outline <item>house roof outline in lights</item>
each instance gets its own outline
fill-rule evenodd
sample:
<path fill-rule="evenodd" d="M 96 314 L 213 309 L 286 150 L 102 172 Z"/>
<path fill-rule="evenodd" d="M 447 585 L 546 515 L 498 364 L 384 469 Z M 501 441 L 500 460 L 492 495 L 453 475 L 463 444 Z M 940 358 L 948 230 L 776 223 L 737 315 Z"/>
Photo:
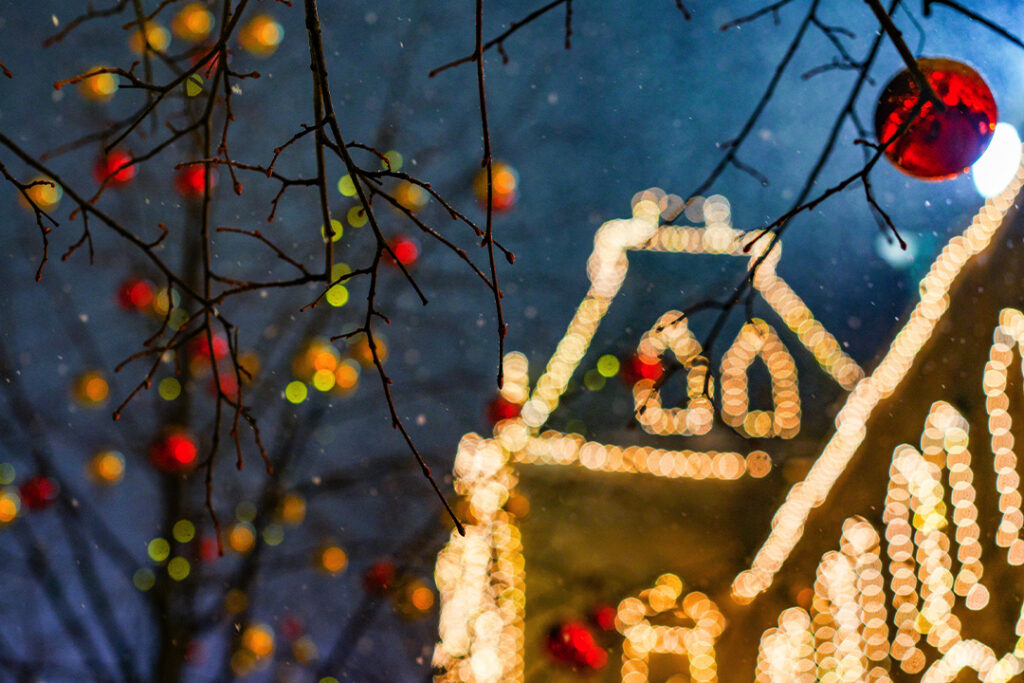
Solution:
<path fill-rule="evenodd" d="M 643 473 L 678 479 L 730 479 L 765 476 L 771 468 L 771 458 L 761 450 L 749 454 L 681 451 L 588 442 L 581 436 L 544 428 L 582 360 L 602 318 L 625 280 L 631 250 L 749 257 L 751 265 L 761 257 L 770 237 L 731 229 L 728 223 L 728 206 L 723 198 L 711 198 L 705 228 L 660 225 L 665 195 L 651 189 L 634 198 L 632 218 L 609 221 L 599 228 L 587 267 L 591 287 L 533 389 L 528 381 L 526 357 L 517 352 L 505 355 L 503 398 L 522 407 L 519 416 L 496 423 L 492 439 L 469 433 L 461 439 L 455 461 L 455 490 L 468 501 L 465 537 L 455 532 L 438 556 L 435 577 L 441 597 L 439 640 L 433 660 L 437 682 L 500 682 L 524 680 L 525 562 L 522 540 L 509 499 L 518 481 L 517 463 L 581 466 L 592 471 Z M 878 403 L 897 389 L 948 307 L 950 288 L 964 266 L 987 247 L 1003 223 L 1024 180 L 1023 169 L 1002 193 L 988 200 L 965 231 L 948 242 L 921 283 L 921 299 L 873 372 L 866 376 L 775 272 L 780 250 L 777 244 L 756 270 L 752 284 L 823 369 L 849 392 L 836 420 L 836 428 L 803 480 L 794 483 L 772 518 L 770 533 L 750 563 L 732 582 L 732 599 L 737 603 L 748 603 L 771 586 L 775 576 L 802 538 L 808 515 L 823 504 L 865 437 L 865 425 Z M 734 354 L 743 378 L 754 354 L 778 340 L 764 331 L 764 321 L 753 321 L 742 329 L 736 344 L 747 334 L 756 341 Z M 655 351 L 673 350 L 678 358 L 695 340 L 679 332 L 658 340 Z M 732 415 L 722 415 L 730 426 L 742 427 L 753 412 L 740 403 Z M 670 327 L 665 317 L 644 339 Z M 729 402 L 728 387 L 723 387 L 723 414 Z M 784 425 L 766 435 L 786 437 Z M 761 413 L 762 427 L 775 421 Z M 716 215 L 717 203 L 726 210 Z"/>

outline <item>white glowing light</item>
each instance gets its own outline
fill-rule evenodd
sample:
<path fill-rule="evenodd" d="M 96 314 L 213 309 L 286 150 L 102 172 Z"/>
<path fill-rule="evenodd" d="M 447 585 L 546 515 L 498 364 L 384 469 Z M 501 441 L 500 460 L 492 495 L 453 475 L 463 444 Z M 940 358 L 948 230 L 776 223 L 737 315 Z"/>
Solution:
<path fill-rule="evenodd" d="M 972 174 L 977 191 L 986 198 L 999 194 L 1011 181 L 1021 161 L 1022 142 L 1016 129 L 1009 123 L 1001 122 L 996 125 L 992 139 L 986 151 L 972 167 Z"/>
<path fill-rule="evenodd" d="M 897 240 L 890 235 L 880 234 L 874 239 L 874 247 L 876 252 L 887 264 L 896 269 L 906 269 L 913 263 L 918 251 L 918 241 L 911 235 L 902 235 L 906 244 L 906 249 L 901 248 Z"/>

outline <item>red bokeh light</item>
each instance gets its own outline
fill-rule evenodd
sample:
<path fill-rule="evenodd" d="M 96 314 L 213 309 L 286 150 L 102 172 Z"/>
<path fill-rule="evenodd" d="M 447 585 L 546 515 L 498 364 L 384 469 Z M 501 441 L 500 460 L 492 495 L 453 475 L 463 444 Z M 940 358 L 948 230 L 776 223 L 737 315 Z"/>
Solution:
<path fill-rule="evenodd" d="M 193 437 L 185 432 L 173 432 L 152 446 L 150 453 L 151 462 L 157 469 L 170 474 L 180 474 L 189 472 L 195 467 L 198 454 L 197 446 Z"/>
<path fill-rule="evenodd" d="M 183 197 L 193 199 L 202 197 L 204 190 L 205 167 L 201 165 L 191 165 L 185 167 L 179 171 L 175 177 L 174 182 L 176 191 Z M 210 178 L 210 187 L 211 191 L 216 185 L 216 175 L 211 167 Z"/>
<path fill-rule="evenodd" d="M 918 60 L 919 66 L 946 107 L 940 112 L 931 101 L 923 103 L 919 117 L 910 124 L 905 133 L 891 143 L 885 152 L 890 161 L 901 170 L 914 177 L 929 180 L 941 180 L 954 177 L 966 171 L 984 152 L 992 137 L 997 120 L 997 107 L 991 91 L 980 75 L 969 66 L 949 59 L 931 58 Z M 880 143 L 892 138 L 908 120 L 921 95 L 911 73 L 905 70 L 892 79 L 883 92 L 876 108 L 875 119 L 876 134 Z"/>
<path fill-rule="evenodd" d="M 107 185 L 114 187 L 123 186 L 129 183 L 136 175 L 137 167 L 133 165 L 121 168 L 126 163 L 132 160 L 131 155 L 124 151 L 115 149 L 105 156 L 97 160 L 93 168 L 93 175 L 97 182 L 101 184 L 109 178 Z"/>
<path fill-rule="evenodd" d="M 363 577 L 363 583 L 366 590 L 370 593 L 376 595 L 382 595 L 386 593 L 394 583 L 396 576 L 396 570 L 394 566 L 391 562 L 385 560 L 374 563 L 366 572 Z"/>
<path fill-rule="evenodd" d="M 600 605 L 592 611 L 592 621 L 597 627 L 604 631 L 613 631 L 615 627 L 615 619 L 617 612 L 616 608 L 610 605 Z"/>
<path fill-rule="evenodd" d="M 209 358 L 211 343 L 206 334 L 202 333 L 195 337 L 189 344 L 189 349 L 190 355 L 194 358 Z M 222 333 L 215 333 L 212 338 L 212 344 L 214 357 L 218 360 L 225 358 L 229 352 L 229 345 L 226 336 Z"/>
<path fill-rule="evenodd" d="M 548 633 L 546 641 L 546 648 L 554 660 L 575 669 L 586 669 L 597 670 L 602 668 L 606 665 L 608 657 L 606 651 L 598 645 L 593 634 L 585 623 L 576 621 L 570 621 L 554 626 Z"/>
<path fill-rule="evenodd" d="M 648 379 L 657 382 L 664 373 L 664 369 L 659 359 L 652 359 L 656 362 L 651 362 L 651 358 L 637 354 L 633 354 L 622 362 L 622 371 L 621 376 L 623 380 L 627 385 L 631 385 L 642 379 Z"/>
<path fill-rule="evenodd" d="M 394 258 L 403 265 L 408 266 L 412 265 L 417 261 L 419 254 L 419 247 L 416 241 L 410 238 L 404 237 L 399 237 L 389 242 L 389 247 L 394 254 Z M 385 255 L 390 262 L 393 262 L 389 254 L 385 251 Z"/>
<path fill-rule="evenodd" d="M 520 404 L 513 403 L 505 399 L 500 395 L 487 405 L 487 417 L 490 422 L 495 424 L 501 420 L 515 418 L 520 414 L 521 408 Z"/>
<path fill-rule="evenodd" d="M 19 488 L 19 495 L 24 506 L 32 510 L 43 510 L 56 500 L 58 493 L 58 487 L 55 481 L 42 475 L 37 475 L 25 481 Z"/>
<path fill-rule="evenodd" d="M 122 284 L 117 293 L 117 301 L 119 306 L 125 310 L 144 311 L 148 309 L 153 302 L 154 294 L 154 288 L 152 284 L 147 281 L 137 278 L 130 278 Z"/>

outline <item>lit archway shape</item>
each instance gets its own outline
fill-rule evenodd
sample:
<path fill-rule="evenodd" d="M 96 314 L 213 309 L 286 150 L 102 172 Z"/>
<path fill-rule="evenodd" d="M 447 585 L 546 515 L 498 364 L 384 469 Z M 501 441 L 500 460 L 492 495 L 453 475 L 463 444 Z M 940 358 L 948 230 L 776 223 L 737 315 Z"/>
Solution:
<path fill-rule="evenodd" d="M 800 403 L 795 362 L 773 328 L 761 319 L 754 319 L 742 327 L 733 344 L 723 356 L 721 377 L 722 395 L 722 416 L 724 421 L 746 437 L 759 438 L 770 437 L 793 438 L 800 430 Z M 773 410 L 749 410 L 749 390 L 747 376 L 752 364 L 758 356 L 762 359 L 769 373 L 772 390 Z"/>

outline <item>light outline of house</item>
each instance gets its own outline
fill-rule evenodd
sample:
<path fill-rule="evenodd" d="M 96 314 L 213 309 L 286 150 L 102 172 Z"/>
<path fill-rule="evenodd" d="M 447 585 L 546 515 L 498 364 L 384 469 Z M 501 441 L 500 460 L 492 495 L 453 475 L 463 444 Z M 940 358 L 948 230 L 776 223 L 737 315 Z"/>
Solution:
<path fill-rule="evenodd" d="M 694 478 L 735 478 L 747 472 L 747 460 L 735 453 L 699 453 L 648 448 L 607 446 L 551 430 L 539 431 L 565 391 L 607 309 L 626 277 L 629 250 L 745 255 L 749 250 L 753 264 L 768 241 L 724 227 L 691 228 L 659 225 L 660 208 L 656 202 L 642 198 L 634 204 L 632 219 L 608 221 L 598 231 L 587 269 L 592 286 L 530 395 L 525 358 L 519 354 L 506 355 L 504 398 L 523 405 L 519 418 L 498 422 L 491 439 L 468 433 L 460 442 L 455 464 L 455 489 L 468 499 L 472 518 L 463 537 L 455 531 L 438 557 L 435 576 L 441 597 L 440 640 L 433 655 L 438 681 L 522 681 L 525 607 L 523 547 L 514 516 L 503 508 L 517 480 L 513 464 L 524 462 L 580 465 L 598 471 L 645 472 L 662 476 Z M 948 306 L 948 290 L 964 265 L 991 243 L 1024 180 L 1024 166 L 1003 193 L 988 199 L 964 233 L 951 239 L 921 282 L 921 298 L 875 371 L 866 378 L 776 273 L 778 244 L 755 272 L 754 286 L 815 357 L 821 367 L 851 391 L 837 417 L 835 431 L 803 481 L 795 484 L 774 516 L 769 536 L 756 554 L 750 568 L 740 573 L 733 582 L 733 600 L 747 603 L 765 590 L 799 541 L 810 512 L 823 503 L 865 436 L 865 425 L 875 406 L 897 388 Z"/>

